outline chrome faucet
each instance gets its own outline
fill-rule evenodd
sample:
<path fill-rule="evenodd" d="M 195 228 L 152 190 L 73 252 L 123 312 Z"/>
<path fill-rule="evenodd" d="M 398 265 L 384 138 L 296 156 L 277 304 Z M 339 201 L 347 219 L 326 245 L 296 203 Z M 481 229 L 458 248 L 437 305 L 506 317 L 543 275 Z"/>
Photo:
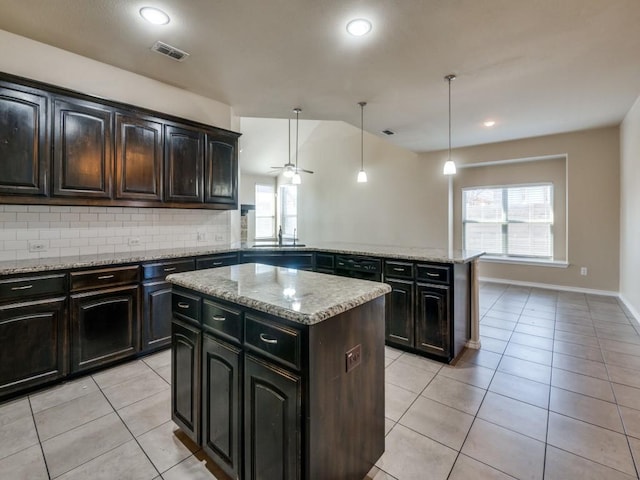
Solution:
<path fill-rule="evenodd" d="M 294 228 L 293 237 L 293 246 L 296 246 L 296 234 L 297 230 L 298 229 Z"/>

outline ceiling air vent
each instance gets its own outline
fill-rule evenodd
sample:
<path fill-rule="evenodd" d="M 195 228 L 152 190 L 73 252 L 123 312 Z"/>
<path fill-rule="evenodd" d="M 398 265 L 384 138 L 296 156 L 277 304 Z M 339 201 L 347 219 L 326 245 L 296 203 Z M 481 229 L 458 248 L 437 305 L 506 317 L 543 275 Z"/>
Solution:
<path fill-rule="evenodd" d="M 156 52 L 169 57 L 177 61 L 182 61 L 188 57 L 189 53 L 167 44 L 160 41 L 157 41 L 151 48 L 152 51 Z"/>
<path fill-rule="evenodd" d="M 390 135 L 394 135 L 395 132 L 392 131 L 388 129 L 386 129 L 381 132 L 383 133 L 390 136 Z"/>

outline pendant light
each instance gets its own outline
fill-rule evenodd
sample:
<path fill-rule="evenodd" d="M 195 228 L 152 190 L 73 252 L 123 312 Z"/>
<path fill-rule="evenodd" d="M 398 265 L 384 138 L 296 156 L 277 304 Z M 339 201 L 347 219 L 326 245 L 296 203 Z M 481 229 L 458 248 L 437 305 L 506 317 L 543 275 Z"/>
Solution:
<path fill-rule="evenodd" d="M 288 122 L 288 151 L 287 164 L 285 164 L 285 166 L 283 170 L 283 176 L 287 178 L 291 178 L 293 177 L 295 173 L 293 167 L 292 169 L 290 163 L 291 155 L 290 151 L 291 143 L 291 128 L 290 124 L 291 120 L 289 117 Z"/>
<path fill-rule="evenodd" d="M 298 108 L 294 108 L 294 112 L 296 113 L 296 135 L 295 148 L 296 146 L 295 155 L 296 158 L 295 163 L 295 171 L 292 178 L 292 184 L 297 185 L 301 185 L 301 177 L 298 171 L 298 145 L 299 123 L 299 115 L 302 109 Z"/>
<path fill-rule="evenodd" d="M 444 166 L 443 173 L 445 175 L 456 175 L 456 166 L 454 162 L 451 158 L 451 82 L 456 79 L 456 75 L 450 74 L 444 77 L 448 82 L 448 115 L 449 119 L 448 138 L 448 159 Z"/>
<path fill-rule="evenodd" d="M 365 102 L 359 102 L 358 104 L 361 108 L 361 168 L 357 176 L 357 183 L 367 183 L 367 175 L 364 169 L 364 152 L 363 148 L 364 142 L 363 143 L 364 124 L 363 120 L 364 114 L 364 108 L 367 103 Z"/>

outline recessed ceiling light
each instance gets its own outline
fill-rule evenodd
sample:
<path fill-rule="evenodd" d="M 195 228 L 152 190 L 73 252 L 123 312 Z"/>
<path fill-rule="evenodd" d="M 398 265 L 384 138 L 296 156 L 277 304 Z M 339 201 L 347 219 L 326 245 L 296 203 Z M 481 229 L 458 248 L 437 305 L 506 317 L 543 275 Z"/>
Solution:
<path fill-rule="evenodd" d="M 486 127 L 493 127 L 496 123 L 495 121 L 491 120 L 486 120 L 488 121 L 484 121 L 483 124 Z"/>
<path fill-rule="evenodd" d="M 164 12 L 156 8 L 152 7 L 142 7 L 139 12 L 142 17 L 149 22 L 155 25 L 164 25 L 169 23 L 170 19 L 168 15 Z"/>
<path fill-rule="evenodd" d="M 371 22 L 365 19 L 355 19 L 351 21 L 347 24 L 347 30 L 351 35 L 356 36 L 361 36 L 365 35 L 371 31 L 372 27 Z"/>

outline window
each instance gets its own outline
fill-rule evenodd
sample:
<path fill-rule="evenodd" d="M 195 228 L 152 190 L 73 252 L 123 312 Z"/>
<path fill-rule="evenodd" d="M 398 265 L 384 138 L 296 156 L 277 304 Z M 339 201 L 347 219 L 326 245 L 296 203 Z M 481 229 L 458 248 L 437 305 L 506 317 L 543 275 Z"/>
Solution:
<path fill-rule="evenodd" d="M 471 188 L 463 189 L 463 240 L 465 249 L 485 251 L 489 255 L 516 257 L 527 257 L 553 259 L 553 184 L 547 184 L 510 186 Z"/>
<path fill-rule="evenodd" d="M 271 239 L 275 238 L 275 188 L 271 185 L 262 185 L 256 184 L 255 189 L 255 195 L 256 209 L 255 218 L 256 224 L 255 239 Z"/>
<path fill-rule="evenodd" d="M 293 238 L 294 236 L 294 232 L 297 228 L 297 185 L 287 185 L 280 186 L 280 214 L 283 236 Z"/>

